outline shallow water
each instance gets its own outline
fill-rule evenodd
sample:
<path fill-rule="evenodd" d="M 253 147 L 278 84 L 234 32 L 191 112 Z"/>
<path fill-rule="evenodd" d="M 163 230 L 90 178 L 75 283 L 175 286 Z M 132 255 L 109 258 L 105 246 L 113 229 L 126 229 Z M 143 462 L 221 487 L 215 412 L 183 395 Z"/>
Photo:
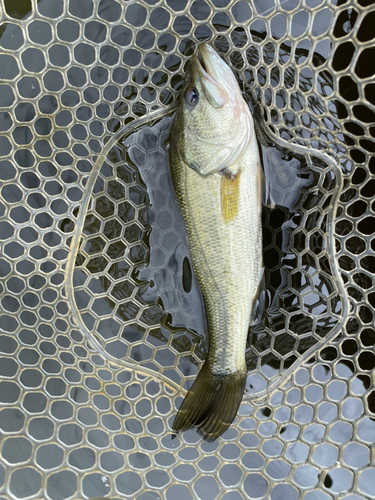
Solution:
<path fill-rule="evenodd" d="M 266 297 L 261 298 L 264 302 L 262 319 L 250 327 L 249 346 L 247 353 L 248 368 L 260 370 L 268 378 L 291 366 L 298 355 L 302 355 L 330 333 L 337 327 L 341 311 L 341 299 L 335 276 L 331 271 L 333 250 L 330 234 L 331 219 L 338 188 L 337 173 L 330 163 L 316 156 L 294 152 L 292 148 L 281 147 L 270 139 L 267 145 L 260 145 L 261 154 L 272 206 L 263 208 L 263 238 Z M 253 393 L 267 386 L 259 373 L 249 377 L 249 391 Z"/>
<path fill-rule="evenodd" d="M 189 388 L 207 352 L 208 338 L 203 300 L 192 270 L 183 223 L 178 212 L 169 174 L 167 149 L 169 131 L 174 117 L 167 116 L 136 129 L 115 144 L 108 155 L 94 186 L 94 195 L 83 231 L 85 239 L 77 256 L 74 278 L 76 304 L 88 331 L 93 333 L 107 353 L 123 361 L 134 361 L 141 366 L 157 371 L 177 383 Z M 317 345 L 336 328 L 341 309 L 339 294 L 330 267 L 329 257 L 332 253 L 329 230 L 330 219 L 337 190 L 336 173 L 331 164 L 321 158 L 294 152 L 289 147 L 277 145 L 261 131 L 259 122 L 260 147 L 268 193 L 274 208 L 263 208 L 265 274 L 264 281 L 249 334 L 249 341 L 246 356 L 250 375 L 247 386 L 249 394 L 265 391 L 270 380 L 279 376 L 296 361 L 296 350 L 300 356 Z M 88 274 L 94 274 L 96 278 L 87 279 Z M 120 239 L 123 234 L 129 245 Z M 101 236 L 103 232 L 108 242 Z"/>
<path fill-rule="evenodd" d="M 75 300 L 87 329 L 94 334 L 108 354 L 119 360 L 133 361 L 164 374 L 178 384 L 191 384 L 185 377 L 193 377 L 207 350 L 207 337 L 202 298 L 191 270 L 186 243 L 172 194 L 164 144 L 171 118 L 165 118 L 162 125 L 144 126 L 112 149 L 93 190 L 95 201 L 83 231 L 88 237 L 77 258 L 75 275 Z M 335 191 L 337 182 L 332 168 L 320 159 L 305 157 L 270 142 L 262 151 L 266 177 L 274 207 L 263 212 L 264 229 L 265 293 L 261 294 L 258 314 L 250 329 L 247 357 L 249 370 L 260 370 L 269 380 L 295 361 L 295 351 L 302 354 L 332 332 L 340 312 L 340 304 L 327 257 L 320 250 L 331 252 L 326 207 Z M 137 96 L 136 84 L 143 84 L 147 74 L 140 68 L 134 72 L 132 79 L 123 89 L 123 100 L 116 104 L 115 113 L 118 118 L 110 117 L 106 126 L 110 132 L 120 131 L 122 116 L 126 125 L 129 105 Z M 240 53 L 234 53 L 231 62 L 252 103 L 256 98 L 250 89 L 262 74 L 254 75 L 251 68 L 261 56 L 253 44 L 247 52 L 246 67 Z M 108 104 L 100 103 L 97 88 L 87 87 L 84 91 L 85 99 L 89 104 L 76 109 L 76 117 L 83 123 L 91 118 L 93 107 L 98 116 L 105 119 L 109 112 Z M 68 89 L 60 97 L 66 109 L 57 110 L 56 124 L 63 127 L 72 121 L 71 106 L 75 106 L 78 92 Z M 177 91 L 182 84 L 181 59 L 171 54 L 167 64 L 169 70 L 174 71 L 173 84 Z M 85 85 L 86 75 L 79 66 L 72 66 L 67 73 L 73 88 Z M 94 42 L 102 40 L 104 25 L 90 22 L 85 29 L 85 36 Z M 29 36 L 47 41 L 50 34 L 48 23 L 33 23 Z M 118 26 L 110 32 L 113 42 L 126 46 L 130 33 L 127 27 Z M 265 22 L 258 20 L 251 25 L 251 35 L 255 43 L 263 40 L 266 30 Z M 63 40 L 76 39 L 75 24 L 60 22 L 58 31 Z M 38 104 L 44 113 L 53 113 L 59 105 L 53 95 L 44 97 Z M 107 46 L 100 56 L 102 62 L 111 66 L 117 62 L 118 50 Z M 238 48 L 248 42 L 247 32 L 237 27 L 230 37 Z M 55 91 L 59 90 L 61 75 L 57 72 L 49 72 L 45 84 Z M 106 69 L 98 65 L 90 74 L 98 85 L 108 77 Z M 108 85 L 103 95 L 108 102 L 118 99 L 118 86 Z M 216 15 L 214 25 L 219 31 L 227 29 L 228 18 L 221 12 Z M 116 84 L 127 80 L 127 69 L 117 68 L 112 75 Z M 68 138 L 64 131 L 54 133 L 54 145 L 63 148 Z M 266 44 L 262 57 L 269 65 L 275 57 L 273 46 Z M 290 57 L 290 47 L 284 43 L 277 55 L 284 64 Z M 283 23 L 281 17 L 272 27 L 273 37 L 283 36 Z M 147 67 L 158 65 L 160 56 L 152 50 L 147 56 Z M 48 117 L 38 121 L 39 133 L 48 133 L 51 126 Z M 227 38 L 218 36 L 215 41 L 216 48 L 224 53 L 228 47 Z M 82 125 L 73 125 L 73 138 L 83 141 L 85 132 Z M 250 379 L 249 386 L 266 387 L 267 381 L 259 375 Z M 311 74 L 300 72 L 300 86 L 311 88 Z M 17 152 L 19 163 L 27 165 L 30 153 L 26 148 Z M 83 65 L 89 63 L 90 53 L 82 48 L 77 56 Z M 295 74 L 287 69 L 284 76 L 286 88 L 293 85 Z M 239 18 L 249 16 L 246 5 L 240 3 L 235 13 Z M 126 64 L 135 65 L 136 50 L 127 50 Z M 305 30 L 306 18 L 294 19 L 295 30 Z M 166 73 L 157 72 L 152 83 L 163 85 Z M 163 50 L 172 51 L 173 40 L 165 34 Z M 48 195 L 56 196 L 60 187 L 52 181 L 48 188 Z M 13 27 L 5 27 L 2 38 L 10 43 Z M 188 28 L 190 21 L 184 15 L 178 20 L 180 29 Z M 320 44 L 314 55 L 327 56 L 327 45 Z M 187 56 L 193 52 L 194 45 L 187 39 L 183 51 Z M 152 42 L 152 32 L 144 32 L 141 46 Z M 69 165 L 69 153 L 59 153 L 59 163 Z M 74 172 L 67 170 L 64 182 L 75 183 Z M 258 3 L 254 5 L 260 14 L 273 6 Z M 92 167 L 83 160 L 77 164 L 82 173 Z M 204 16 L 203 4 L 197 4 L 193 15 Z M 60 223 L 64 232 L 72 229 L 67 218 Z M 75 146 L 75 153 L 85 154 L 84 142 Z M 145 88 L 141 96 L 152 101 L 151 90 Z M 99 133 L 100 121 L 91 124 L 91 131 Z M 318 76 L 318 86 L 328 88 L 323 76 Z M 53 204 L 56 212 L 65 208 L 57 199 Z M 41 214 L 39 223 L 47 225 L 49 216 Z M 303 57 L 309 47 L 300 46 L 298 57 Z M 45 162 L 38 168 L 53 169 L 52 165 Z M 165 103 L 172 97 L 167 92 L 161 100 Z M 39 82 L 26 81 L 32 90 Z M 76 188 L 71 188 L 69 197 L 74 200 Z M 281 91 L 276 98 L 281 102 L 286 98 Z M 276 84 L 280 77 L 275 71 L 272 76 Z M 211 34 L 201 32 L 202 41 Z M 324 212 L 312 210 L 320 204 Z M 288 139 L 287 128 L 280 136 Z M 311 101 L 311 106 L 319 106 L 319 101 Z M 328 317 L 330 306 L 335 317 Z M 275 114 L 273 120 L 276 126 L 278 118 Z M 156 134 L 151 129 L 161 127 Z M 135 114 L 145 112 L 140 108 Z"/>
<path fill-rule="evenodd" d="M 166 117 L 152 125 L 146 123 L 119 141 L 111 150 L 94 187 L 95 205 L 87 218 L 84 233 L 91 235 L 84 247 L 84 255 L 78 253 L 75 280 L 83 288 L 75 293 L 76 304 L 88 331 L 94 334 L 106 352 L 120 360 L 134 361 L 142 366 L 161 373 L 177 383 L 189 387 L 207 351 L 208 339 L 203 301 L 193 274 L 183 227 L 176 206 L 168 170 L 166 144 L 172 117 Z M 268 201 L 273 205 L 263 211 L 265 273 L 249 334 L 246 358 L 250 375 L 247 386 L 248 393 L 260 393 L 278 381 L 284 371 L 303 359 L 336 331 L 341 311 L 341 301 L 331 258 L 334 253 L 330 233 L 334 206 L 340 182 L 334 166 L 319 153 L 312 157 L 303 149 L 297 152 L 267 136 L 263 129 L 262 118 L 254 107 L 254 95 L 247 92 L 246 97 L 257 118 L 257 130 L 266 183 Z M 246 77 L 247 85 L 254 83 L 250 64 L 256 64 L 259 57 L 255 48 L 247 54 L 250 65 L 240 78 Z M 97 319 L 90 310 L 94 297 L 88 289 L 100 287 L 103 298 L 94 302 L 95 314 L 111 316 L 103 320 Z M 261 42 L 265 26 L 259 21 L 253 26 L 252 37 Z M 111 242 L 123 234 L 130 244 L 127 249 L 122 241 L 106 244 L 100 236 L 102 230 Z M 234 41 L 239 47 L 246 42 L 246 33 L 237 30 Z M 96 275 L 96 285 L 87 286 L 85 267 Z M 218 50 L 226 50 L 226 39 L 218 37 L 214 43 Z M 290 56 L 288 46 L 281 47 L 279 57 L 285 62 Z M 293 85 L 294 74 L 285 72 L 286 86 Z M 301 85 L 311 86 L 311 77 L 300 75 Z M 117 217 L 103 225 L 96 216 L 95 211 L 102 217 Z M 231 58 L 235 69 L 243 67 L 242 59 Z M 90 257 L 106 247 L 106 256 Z M 270 46 L 265 56 L 272 60 L 274 55 Z M 124 255 L 127 262 L 115 260 Z M 84 277 L 76 278 L 83 271 Z M 175 82 L 179 88 L 181 79 Z M 108 262 L 114 262 L 108 270 Z"/>

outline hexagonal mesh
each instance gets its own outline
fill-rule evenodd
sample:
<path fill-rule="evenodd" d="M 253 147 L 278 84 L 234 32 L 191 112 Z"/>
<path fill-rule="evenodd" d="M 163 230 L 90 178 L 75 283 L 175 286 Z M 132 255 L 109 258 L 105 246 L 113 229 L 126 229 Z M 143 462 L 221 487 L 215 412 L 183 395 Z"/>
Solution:
<path fill-rule="evenodd" d="M 371 447 L 375 440 L 375 395 L 370 374 L 374 368 L 374 257 L 375 93 L 373 55 L 375 8 L 370 1 L 286 0 L 150 0 L 125 2 L 113 0 L 49 0 L 17 2 L 2 0 L 0 11 L 0 149 L 1 209 L 0 368 L 0 498 L 77 498 L 198 499 L 351 500 L 374 498 Z M 246 396 L 233 426 L 216 442 L 207 444 L 193 430 L 171 440 L 170 426 L 185 390 L 189 388 L 205 355 L 207 343 L 203 301 L 191 270 L 185 236 L 175 205 L 168 172 L 167 143 L 175 103 L 182 83 L 186 63 L 202 40 L 209 40 L 231 65 L 256 116 L 264 164 L 276 207 L 264 209 L 264 256 L 268 302 L 250 328 L 247 354 L 249 374 Z"/>

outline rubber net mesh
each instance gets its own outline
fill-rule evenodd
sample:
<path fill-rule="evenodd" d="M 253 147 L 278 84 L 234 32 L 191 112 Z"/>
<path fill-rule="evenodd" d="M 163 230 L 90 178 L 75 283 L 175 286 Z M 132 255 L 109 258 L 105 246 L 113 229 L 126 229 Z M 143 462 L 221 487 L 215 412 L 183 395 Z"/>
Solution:
<path fill-rule="evenodd" d="M 147 1 L 83 0 L 3 0 L 0 4 L 0 244 L 0 498 L 42 498 L 57 500 L 85 498 L 180 499 L 363 500 L 374 497 L 375 473 L 370 453 L 375 439 L 374 342 L 374 255 L 375 129 L 374 38 L 375 8 L 370 1 L 277 0 L 151 0 Z M 246 98 L 260 118 L 262 151 L 276 207 L 263 209 L 264 255 L 267 303 L 250 329 L 247 355 L 249 374 L 246 394 L 234 424 L 217 442 L 206 444 L 193 429 L 172 440 L 170 427 L 186 389 L 190 387 L 207 352 L 207 331 L 202 298 L 191 271 L 185 235 L 178 219 L 168 172 L 168 137 L 187 62 L 201 41 L 209 41 L 233 68 Z"/>

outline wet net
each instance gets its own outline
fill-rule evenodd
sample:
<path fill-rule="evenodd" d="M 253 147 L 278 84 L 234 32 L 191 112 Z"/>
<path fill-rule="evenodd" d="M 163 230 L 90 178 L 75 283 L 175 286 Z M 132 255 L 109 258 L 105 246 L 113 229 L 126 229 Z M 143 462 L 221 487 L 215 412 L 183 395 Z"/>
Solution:
<path fill-rule="evenodd" d="M 375 7 L 371 1 L 282 0 L 146 0 L 142 1 L 88 0 L 2 0 L 0 7 L 0 357 L 0 499 L 42 498 L 53 500 L 95 498 L 238 500 L 243 499 L 304 500 L 364 500 L 374 497 L 375 472 L 371 456 L 375 435 L 374 345 L 375 193 L 375 126 L 374 39 Z M 254 111 L 264 166 L 275 207 L 263 209 L 265 282 L 267 287 L 266 307 L 260 307 L 250 328 L 247 355 L 249 373 L 247 391 L 235 422 L 217 442 L 205 443 L 193 429 L 171 440 L 171 423 L 207 352 L 207 330 L 203 302 L 191 267 L 184 230 L 176 210 L 168 169 L 168 137 L 188 61 L 201 41 L 209 41 L 232 67 L 247 101 Z"/>

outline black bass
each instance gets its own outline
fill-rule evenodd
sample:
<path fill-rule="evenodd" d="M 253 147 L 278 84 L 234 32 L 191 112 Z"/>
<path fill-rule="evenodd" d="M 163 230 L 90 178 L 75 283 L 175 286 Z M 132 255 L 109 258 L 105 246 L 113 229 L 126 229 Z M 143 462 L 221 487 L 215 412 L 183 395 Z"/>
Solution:
<path fill-rule="evenodd" d="M 247 374 L 245 359 L 245 347 L 254 300 L 257 295 L 262 270 L 261 185 L 261 171 L 258 148 L 251 114 L 232 71 L 211 46 L 202 43 L 199 48 L 201 59 L 196 56 L 192 57 L 186 78 L 181 101 L 172 126 L 170 142 L 170 167 L 177 200 L 186 225 L 193 266 L 205 301 L 210 337 L 208 356 L 194 383 L 185 398 L 174 421 L 173 428 L 176 432 L 196 427 L 203 438 L 212 442 L 227 429 L 235 418 L 243 396 Z"/>

